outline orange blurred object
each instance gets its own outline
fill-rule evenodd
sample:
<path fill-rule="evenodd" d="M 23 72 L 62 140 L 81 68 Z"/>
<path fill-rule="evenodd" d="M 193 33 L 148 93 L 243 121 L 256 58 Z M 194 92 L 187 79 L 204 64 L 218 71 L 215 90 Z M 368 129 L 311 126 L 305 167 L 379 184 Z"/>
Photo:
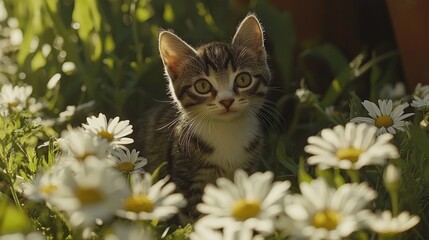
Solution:
<path fill-rule="evenodd" d="M 396 37 L 397 45 L 399 49 L 404 70 L 408 85 L 411 90 L 420 82 L 425 84 L 429 84 L 429 4 L 429 0 L 387 0 L 387 2 Z"/>

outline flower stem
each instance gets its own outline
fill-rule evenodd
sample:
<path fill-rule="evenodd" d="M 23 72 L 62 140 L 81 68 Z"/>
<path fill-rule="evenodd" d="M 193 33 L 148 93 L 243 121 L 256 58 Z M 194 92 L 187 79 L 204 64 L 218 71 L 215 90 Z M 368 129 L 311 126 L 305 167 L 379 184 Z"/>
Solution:
<path fill-rule="evenodd" d="M 350 169 L 346 171 L 348 176 L 349 176 L 352 182 L 354 183 L 358 183 L 360 182 L 360 178 L 359 173 L 357 170 Z"/>
<path fill-rule="evenodd" d="M 398 215 L 399 211 L 399 203 L 398 192 L 396 191 L 390 191 L 389 194 L 390 194 L 392 209 L 392 214 L 394 217 Z"/>
<path fill-rule="evenodd" d="M 11 184 L 10 189 L 12 196 L 13 199 L 15 204 L 20 211 L 23 212 L 23 210 L 21 206 L 21 204 L 15 190 L 13 186 L 13 184 Z"/>

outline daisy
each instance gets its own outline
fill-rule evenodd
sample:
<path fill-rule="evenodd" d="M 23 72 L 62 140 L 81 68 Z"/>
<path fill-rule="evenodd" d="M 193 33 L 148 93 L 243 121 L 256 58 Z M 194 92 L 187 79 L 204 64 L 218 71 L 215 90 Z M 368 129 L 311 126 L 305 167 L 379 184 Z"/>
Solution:
<path fill-rule="evenodd" d="M 305 146 L 304 150 L 308 153 L 313 155 L 308 158 L 308 164 L 317 165 L 323 169 L 330 168 L 353 169 L 359 169 L 364 166 L 375 164 L 384 164 L 387 159 L 398 158 L 399 154 L 397 148 L 389 142 L 393 137 L 391 133 L 386 133 L 379 136 L 376 135 L 376 127 L 364 124 L 347 123 L 345 127 L 341 125 L 337 125 L 332 129 L 322 129 L 320 136 L 312 136 L 308 138 L 309 145 Z"/>
<path fill-rule="evenodd" d="M 406 89 L 405 84 L 401 82 L 397 82 L 395 85 L 387 84 L 383 86 L 379 92 L 379 96 L 383 97 L 381 98 L 395 99 L 399 99 L 403 98 L 406 94 Z"/>
<path fill-rule="evenodd" d="M 83 164 L 79 164 L 69 165 L 70 169 L 73 165 L 73 174 L 64 179 L 63 183 L 50 198 L 53 205 L 59 209 L 68 213 L 70 220 L 70 224 L 75 227 L 79 226 L 88 227 L 94 224 L 96 219 L 103 221 L 113 218 L 114 214 L 121 206 L 122 200 L 129 192 L 128 186 L 124 178 L 119 172 L 103 162 L 89 157 Z"/>
<path fill-rule="evenodd" d="M 253 236 L 254 231 L 258 234 L 268 235 L 274 231 L 274 225 L 273 221 L 282 211 L 282 204 L 281 200 L 287 192 L 290 186 L 290 182 L 286 181 L 282 182 L 272 182 L 274 173 L 270 172 L 261 173 L 259 172 L 249 176 L 242 170 L 236 170 L 233 183 L 229 179 L 223 178 L 216 179 L 217 187 L 210 184 L 206 186 L 202 200 L 203 202 L 197 205 L 197 209 L 202 213 L 208 215 L 198 221 L 205 221 L 205 226 L 211 226 L 216 229 L 223 228 L 223 232 L 233 236 Z"/>
<path fill-rule="evenodd" d="M 110 145 L 105 139 L 100 139 L 95 137 L 80 129 L 71 129 L 62 132 L 62 138 L 58 139 L 58 143 L 60 147 L 63 152 L 63 157 L 69 157 L 81 162 L 85 161 L 86 158 L 90 156 L 96 157 L 100 159 L 106 159 Z"/>
<path fill-rule="evenodd" d="M 109 119 L 108 122 L 104 114 L 100 113 L 98 117 L 93 116 L 87 118 L 87 124 L 82 124 L 83 128 L 88 132 L 94 135 L 104 138 L 114 146 L 129 144 L 134 142 L 132 138 L 125 137 L 133 132 L 132 125 L 130 125 L 128 120 L 123 121 L 119 121 L 119 117 L 115 117 L 114 119 Z"/>
<path fill-rule="evenodd" d="M 429 85 L 423 85 L 420 83 L 418 83 L 413 94 L 415 96 L 417 96 L 421 98 L 425 97 L 425 96 L 429 95 Z"/>
<path fill-rule="evenodd" d="M 4 234 L 0 235 L 0 240 L 46 240 L 46 236 L 39 232 L 22 233 L 21 232 L 19 233 L 12 233 Z"/>
<path fill-rule="evenodd" d="M 114 165 L 119 171 L 127 173 L 140 173 L 144 172 L 143 167 L 143 166 L 147 164 L 147 159 L 142 157 L 139 157 L 139 152 L 134 149 L 130 152 L 131 151 L 127 148 L 117 148 L 111 153 L 114 161 Z"/>
<path fill-rule="evenodd" d="M 152 181 L 152 176 L 148 173 L 144 173 L 143 180 L 139 174 L 131 174 L 131 194 L 125 197 L 123 201 L 122 208 L 117 211 L 117 215 L 132 220 L 165 220 L 178 213 L 180 208 L 184 207 L 186 205 L 186 201 L 181 193 L 174 193 L 175 189 L 175 184 L 171 182 L 168 183 L 168 177 L 165 178 L 153 184 Z"/>
<path fill-rule="evenodd" d="M 13 86 L 10 84 L 6 84 L 1 88 L 0 95 L 0 108 L 10 110 L 15 112 L 19 112 L 23 110 L 27 107 L 27 101 L 31 94 L 33 90 L 31 86 Z"/>
<path fill-rule="evenodd" d="M 368 223 L 369 228 L 373 231 L 379 234 L 383 235 L 392 236 L 402 232 L 404 232 L 410 229 L 420 222 L 419 216 L 411 215 L 407 212 L 402 212 L 397 216 L 393 218 L 391 211 L 384 211 L 371 217 Z"/>
<path fill-rule="evenodd" d="M 112 229 L 113 231 L 107 235 L 104 239 L 107 240 L 155 240 L 155 238 L 152 232 L 149 228 L 146 228 L 139 224 L 135 223 L 116 222 L 113 226 Z"/>
<path fill-rule="evenodd" d="M 260 234 L 252 235 L 254 234 L 252 229 L 237 222 L 232 219 L 225 219 L 220 222 L 219 218 L 207 216 L 199 220 L 194 226 L 194 231 L 190 235 L 190 240 L 265 240 L 264 236 Z M 227 224 L 231 226 L 228 228 L 222 228 Z M 234 229 L 238 229 L 242 227 L 241 231 L 234 231 Z"/>
<path fill-rule="evenodd" d="M 326 183 L 324 179 L 316 179 L 309 183 L 303 181 L 300 185 L 301 195 L 294 195 L 285 197 L 285 212 L 292 220 L 293 225 L 291 235 L 296 238 L 301 239 L 332 239 L 342 239 L 348 236 L 355 231 L 362 229 L 364 227 L 363 220 L 369 217 L 371 213 L 365 208 L 370 202 L 376 198 L 376 192 L 368 187 L 366 183 L 357 184 L 357 183 L 343 185 L 337 189 L 332 188 Z"/>
<path fill-rule="evenodd" d="M 27 198 L 37 202 L 45 200 L 45 201 L 49 201 L 51 196 L 60 188 L 62 187 L 64 179 L 70 176 L 71 172 L 69 168 L 60 168 L 55 166 L 44 173 L 38 173 L 35 177 L 32 183 L 21 183 L 22 189 L 24 194 Z"/>
<path fill-rule="evenodd" d="M 424 97 L 420 98 L 419 96 L 415 95 L 412 97 L 414 98 L 411 104 L 411 106 L 419 110 L 425 110 L 425 111 L 429 110 L 429 95 L 425 95 Z"/>
<path fill-rule="evenodd" d="M 404 114 L 404 109 L 410 105 L 407 103 L 401 104 L 397 106 L 393 109 L 393 104 L 392 100 L 378 100 L 378 106 L 374 103 L 366 100 L 362 103 L 368 112 L 369 112 L 370 118 L 366 117 L 357 117 L 352 119 L 351 122 L 362 123 L 367 123 L 376 126 L 378 129 L 377 134 L 380 134 L 388 132 L 394 134 L 398 131 L 395 130 L 405 131 L 405 127 L 406 123 L 405 119 L 413 115 L 415 113 L 410 113 Z"/>

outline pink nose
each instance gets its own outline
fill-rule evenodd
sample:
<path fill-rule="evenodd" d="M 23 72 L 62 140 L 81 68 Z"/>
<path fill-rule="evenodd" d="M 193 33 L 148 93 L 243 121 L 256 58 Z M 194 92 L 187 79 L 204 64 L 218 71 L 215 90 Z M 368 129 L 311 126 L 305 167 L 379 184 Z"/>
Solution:
<path fill-rule="evenodd" d="M 234 99 L 225 99 L 218 102 L 223 105 L 226 109 L 229 109 L 232 104 L 234 101 Z"/>

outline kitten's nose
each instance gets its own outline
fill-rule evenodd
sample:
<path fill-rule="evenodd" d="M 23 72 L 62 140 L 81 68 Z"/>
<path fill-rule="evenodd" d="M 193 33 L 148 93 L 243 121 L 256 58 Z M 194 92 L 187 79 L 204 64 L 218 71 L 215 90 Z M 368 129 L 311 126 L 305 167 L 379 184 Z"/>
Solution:
<path fill-rule="evenodd" d="M 230 107 L 234 101 L 234 99 L 225 99 L 218 102 L 223 105 L 228 111 Z"/>

